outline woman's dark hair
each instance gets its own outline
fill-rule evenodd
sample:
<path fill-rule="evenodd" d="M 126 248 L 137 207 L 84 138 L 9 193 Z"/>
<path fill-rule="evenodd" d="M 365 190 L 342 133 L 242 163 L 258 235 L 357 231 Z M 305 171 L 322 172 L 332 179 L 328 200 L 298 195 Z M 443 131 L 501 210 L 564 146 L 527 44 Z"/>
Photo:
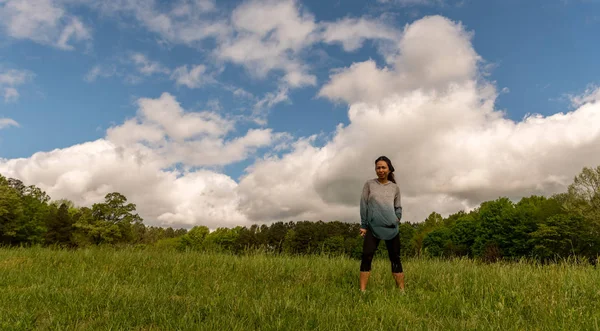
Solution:
<path fill-rule="evenodd" d="M 388 175 L 388 180 L 394 183 L 396 183 L 395 178 L 393 173 L 395 170 L 390 159 L 388 157 L 384 156 L 380 156 L 375 160 L 375 164 L 380 161 L 385 161 L 390 171 Z"/>

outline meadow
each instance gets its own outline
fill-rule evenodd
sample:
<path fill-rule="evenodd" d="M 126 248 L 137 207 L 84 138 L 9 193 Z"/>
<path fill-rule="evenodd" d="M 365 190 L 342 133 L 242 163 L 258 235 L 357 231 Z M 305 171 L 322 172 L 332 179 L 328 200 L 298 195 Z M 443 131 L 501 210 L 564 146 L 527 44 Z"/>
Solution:
<path fill-rule="evenodd" d="M 527 262 L 486 264 L 466 259 L 448 261 L 429 259 L 411 259 L 403 261 L 406 278 L 406 292 L 402 295 L 394 285 L 387 260 L 376 257 L 367 293 L 358 291 L 358 261 L 341 257 L 313 256 L 272 256 L 260 253 L 238 256 L 214 253 L 102 248 L 95 247 L 70 251 L 45 248 L 0 248 L 0 329 L 5 330 L 453 330 L 600 330 L 600 270 L 590 265 L 569 263 L 543 265 Z"/>

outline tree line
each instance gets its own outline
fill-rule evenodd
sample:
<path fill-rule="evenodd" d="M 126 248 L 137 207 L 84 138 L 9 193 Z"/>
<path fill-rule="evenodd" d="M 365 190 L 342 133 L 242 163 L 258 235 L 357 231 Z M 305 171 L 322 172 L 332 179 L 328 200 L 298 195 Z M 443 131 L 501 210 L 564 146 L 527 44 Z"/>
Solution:
<path fill-rule="evenodd" d="M 94 245 L 129 245 L 186 250 L 201 250 L 227 252 L 237 254 L 257 250 L 280 254 L 331 254 L 360 258 L 362 246 L 358 222 L 318 221 L 278 222 L 247 227 L 221 228 L 211 231 L 204 225 L 195 226 L 189 230 L 147 226 L 136 212 L 136 205 L 128 202 L 125 196 L 117 192 L 106 194 L 104 202 L 94 204 L 90 207 L 78 207 L 66 199 L 52 201 L 46 193 L 33 185 L 27 186 L 19 180 L 0 175 L 0 246 L 19 246 L 37 245 L 76 248 Z M 466 257 L 493 261 L 525 258 L 546 261 L 575 257 L 596 261 L 600 251 L 600 166 L 593 168 L 584 167 L 565 192 L 546 197 L 535 195 L 514 202 L 506 197 L 484 202 L 471 212 L 460 211 L 445 217 L 433 211 L 422 223 L 401 222 L 399 226 L 403 257 L 426 256 L 447 258 Z M 378 250 L 378 254 L 387 254 L 383 243 Z"/>

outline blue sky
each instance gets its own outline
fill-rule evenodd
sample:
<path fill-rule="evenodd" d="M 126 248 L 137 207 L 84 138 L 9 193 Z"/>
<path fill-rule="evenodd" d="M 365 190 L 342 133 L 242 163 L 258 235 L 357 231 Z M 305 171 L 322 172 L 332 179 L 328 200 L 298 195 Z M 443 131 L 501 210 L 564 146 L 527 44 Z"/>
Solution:
<path fill-rule="evenodd" d="M 295 46 L 271 57 L 267 54 L 253 62 L 235 49 L 226 55 L 226 46 L 234 43 L 218 33 L 220 27 L 232 26 L 236 19 L 232 14 L 236 8 L 266 8 L 268 2 L 213 2 L 208 0 L 169 2 L 110 1 L 99 4 L 84 0 L 0 0 L 0 75 L 22 77 L 16 81 L 0 80 L 5 99 L 0 101 L 0 117 L 5 123 L 0 130 L 0 159 L 29 159 L 35 152 L 48 152 L 107 137 L 107 128 L 119 126 L 137 114 L 139 98 L 157 99 L 165 92 L 173 96 L 186 112 L 210 111 L 229 119 L 235 119 L 235 126 L 222 139 L 228 141 L 244 135 L 250 129 L 270 129 L 274 132 L 287 134 L 287 142 L 318 134 L 315 147 L 324 147 L 336 134 L 336 125 L 350 125 L 348 109 L 352 102 L 318 95 L 334 73 L 353 64 L 373 59 L 380 69 L 386 65 L 382 43 L 394 44 L 393 37 L 365 38 L 357 49 L 345 50 L 339 39 L 332 42 L 293 40 L 294 28 L 288 30 L 277 41 L 283 43 L 288 37 Z M 461 23 L 465 31 L 473 34 L 470 43 L 490 75 L 483 78 L 496 86 L 495 110 L 507 112 L 505 117 L 519 123 L 526 114 L 537 113 L 547 116 L 576 109 L 569 96 L 580 95 L 600 84 L 600 67 L 597 59 L 600 52 L 600 1 L 592 0 L 475 1 L 427 0 L 347 1 L 338 0 L 290 2 L 302 18 L 318 24 L 339 22 L 348 18 L 361 18 L 380 25 L 382 35 L 401 34 L 404 27 L 431 15 L 439 15 L 457 24 Z M 266 143 L 235 160 L 206 168 L 238 181 L 246 168 L 268 153 L 283 156 L 289 149 L 278 149 Z M 166 15 L 180 5 L 182 28 L 162 29 L 157 19 L 161 13 Z M 198 80 L 190 86 L 177 81 L 177 68 L 186 73 L 197 65 L 202 66 Z M 293 73 L 308 81 L 293 83 L 285 80 L 286 73 Z M 55 9 L 55 18 L 42 18 L 50 12 Z M 214 31 L 206 27 L 205 23 L 213 24 Z M 208 37 L 199 37 L 202 33 L 214 34 Z M 70 38 L 60 41 L 67 32 Z M 369 31 L 361 30 L 366 37 Z"/>

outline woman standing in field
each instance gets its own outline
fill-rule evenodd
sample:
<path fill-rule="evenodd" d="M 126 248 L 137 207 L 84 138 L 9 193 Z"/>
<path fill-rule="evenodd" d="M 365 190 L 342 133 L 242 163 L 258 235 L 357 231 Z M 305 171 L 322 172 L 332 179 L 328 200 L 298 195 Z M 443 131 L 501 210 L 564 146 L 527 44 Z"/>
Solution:
<path fill-rule="evenodd" d="M 393 173 L 395 170 L 389 158 L 381 156 L 375 160 L 376 179 L 368 179 L 364 185 L 360 201 L 360 214 L 361 220 L 360 235 L 364 238 L 362 258 L 360 269 L 360 290 L 365 292 L 370 274 L 372 261 L 380 240 L 385 241 L 391 265 L 391 270 L 397 286 L 404 291 L 404 276 L 400 256 L 400 246 L 398 225 L 402 215 L 401 199 L 400 190 Z"/>

